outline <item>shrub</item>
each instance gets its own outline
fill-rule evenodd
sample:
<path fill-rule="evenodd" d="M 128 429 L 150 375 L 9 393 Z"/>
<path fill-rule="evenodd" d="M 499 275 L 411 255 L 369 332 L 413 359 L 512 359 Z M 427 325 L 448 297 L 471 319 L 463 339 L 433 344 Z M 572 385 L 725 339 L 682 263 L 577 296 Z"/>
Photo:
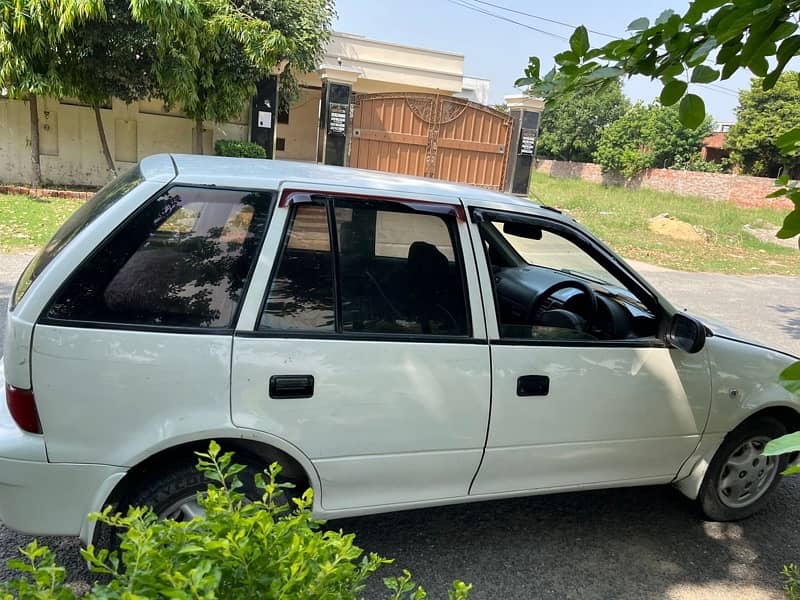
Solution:
<path fill-rule="evenodd" d="M 248 158 L 266 158 L 266 152 L 263 147 L 255 143 L 247 141 L 231 140 L 218 140 L 215 144 L 214 149 L 217 156 Z"/>
<path fill-rule="evenodd" d="M 708 118 L 698 129 L 689 129 L 680 122 L 677 107 L 664 107 L 656 103 L 648 105 L 637 103 L 627 110 L 625 114 L 602 130 L 594 157 L 595 161 L 608 171 L 617 171 L 627 178 L 633 177 L 647 168 L 669 166 L 681 158 L 689 158 L 699 153 L 703 139 L 711 129 L 711 122 Z"/>
<path fill-rule="evenodd" d="M 96 583 L 87 597 L 91 600 L 131 599 L 138 598 L 295 599 L 353 600 L 360 597 L 369 577 L 383 565 L 392 562 L 373 553 L 366 555 L 355 544 L 354 534 L 325 530 L 311 516 L 312 491 L 308 490 L 299 498 L 293 499 L 294 509 L 281 502 L 287 484 L 278 483 L 279 466 L 276 462 L 254 480 L 263 494 L 260 500 L 248 501 L 240 490 L 242 484 L 236 476 L 245 468 L 232 462 L 232 453 L 221 454 L 219 446 L 212 442 L 207 453 L 199 453 L 198 467 L 211 482 L 206 493 L 197 497 L 206 515 L 183 522 L 158 519 L 150 508 L 132 507 L 126 515 L 112 514 L 110 507 L 90 517 L 120 530 L 120 552 L 110 552 L 90 546 L 81 553 L 92 571 L 105 576 L 106 582 Z M 66 583 L 66 569 L 56 565 L 52 553 L 34 541 L 20 552 L 25 560 L 10 560 L 8 566 L 21 574 L 18 578 L 0 584 L 0 598 L 27 600 L 71 600 L 76 596 Z M 392 600 L 425 600 L 427 593 L 412 581 L 408 570 L 402 576 L 383 579 Z M 472 586 L 456 580 L 448 594 L 449 600 L 465 600 Z"/>

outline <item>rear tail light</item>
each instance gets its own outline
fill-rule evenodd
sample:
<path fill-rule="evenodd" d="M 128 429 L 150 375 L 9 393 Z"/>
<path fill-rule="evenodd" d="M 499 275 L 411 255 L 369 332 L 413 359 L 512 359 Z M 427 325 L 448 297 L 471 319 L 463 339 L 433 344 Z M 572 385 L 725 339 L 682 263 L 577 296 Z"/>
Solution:
<path fill-rule="evenodd" d="M 23 389 L 17 388 L 7 383 L 6 386 L 6 400 L 9 411 L 16 424 L 23 430 L 30 433 L 42 434 L 42 430 L 35 402 L 34 394 L 32 389 Z"/>

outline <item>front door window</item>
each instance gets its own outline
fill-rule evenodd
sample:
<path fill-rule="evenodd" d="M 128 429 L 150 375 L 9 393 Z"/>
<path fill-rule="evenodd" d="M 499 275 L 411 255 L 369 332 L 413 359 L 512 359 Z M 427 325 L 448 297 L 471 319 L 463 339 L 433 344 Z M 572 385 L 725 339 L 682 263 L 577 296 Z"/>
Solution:
<path fill-rule="evenodd" d="M 494 220 L 480 223 L 481 236 L 492 276 L 500 337 L 537 340 L 579 340 L 620 341 L 656 337 L 658 326 L 656 316 L 644 303 L 585 249 L 560 232 L 531 223 Z"/>

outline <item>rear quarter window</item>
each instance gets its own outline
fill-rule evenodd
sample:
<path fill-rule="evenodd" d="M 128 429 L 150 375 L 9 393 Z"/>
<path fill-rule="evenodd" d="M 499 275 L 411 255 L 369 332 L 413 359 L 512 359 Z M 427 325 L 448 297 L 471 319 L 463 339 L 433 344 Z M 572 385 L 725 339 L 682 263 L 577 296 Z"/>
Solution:
<path fill-rule="evenodd" d="M 165 191 L 150 201 L 111 236 L 69 279 L 47 311 L 46 322 L 86 324 L 94 323 L 113 328 L 116 324 L 128 326 L 196 328 L 229 328 L 233 326 L 237 309 L 266 228 L 273 197 L 270 193 L 176 186 Z"/>
<path fill-rule="evenodd" d="M 11 305 L 12 310 L 25 294 L 35 280 L 58 254 L 83 230 L 116 202 L 138 186 L 144 180 L 137 165 L 115 179 L 100 190 L 89 200 L 80 207 L 64 222 L 51 239 L 33 258 L 27 266 L 18 281 L 12 296 Z"/>

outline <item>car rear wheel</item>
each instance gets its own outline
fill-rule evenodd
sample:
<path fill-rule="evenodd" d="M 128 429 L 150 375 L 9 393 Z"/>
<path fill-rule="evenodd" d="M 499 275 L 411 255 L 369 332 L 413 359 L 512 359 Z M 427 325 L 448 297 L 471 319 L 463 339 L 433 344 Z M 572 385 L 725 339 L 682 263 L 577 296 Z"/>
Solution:
<path fill-rule="evenodd" d="M 788 464 L 789 456 L 763 456 L 762 452 L 768 442 L 787 433 L 785 426 L 773 418 L 763 417 L 739 427 L 728 435 L 711 462 L 702 485 L 698 499 L 702 512 L 708 519 L 716 521 L 734 521 L 748 517 L 761 509 L 767 502 L 771 493 L 781 482 L 780 474 Z"/>
<path fill-rule="evenodd" d="M 131 506 L 150 506 L 160 519 L 173 519 L 179 521 L 187 521 L 197 516 L 202 516 L 204 512 L 197 499 L 198 493 L 204 492 L 212 482 L 202 473 L 197 470 L 195 463 L 178 464 L 163 472 L 155 473 L 135 487 L 114 509 L 124 514 Z M 254 459 L 237 454 L 234 461 L 247 467 L 237 475 L 243 486 L 239 489 L 250 501 L 262 498 L 262 493 L 255 485 L 253 476 L 263 470 L 264 466 Z M 93 542 L 95 546 L 113 550 L 119 547 L 119 530 L 101 523 L 97 523 Z"/>

